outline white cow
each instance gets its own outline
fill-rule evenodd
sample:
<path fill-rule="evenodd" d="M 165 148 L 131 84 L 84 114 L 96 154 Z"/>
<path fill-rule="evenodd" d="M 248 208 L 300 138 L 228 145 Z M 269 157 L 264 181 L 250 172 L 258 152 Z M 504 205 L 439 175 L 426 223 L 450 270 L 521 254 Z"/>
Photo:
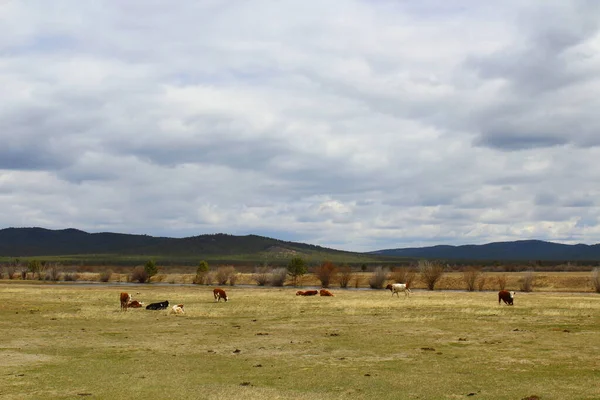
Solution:
<path fill-rule="evenodd" d="M 173 306 L 170 311 L 169 314 L 185 314 L 184 307 L 184 305 L 183 304 L 179 304 Z"/>
<path fill-rule="evenodd" d="M 389 289 L 392 293 L 392 297 L 395 293 L 399 298 L 399 292 L 403 291 L 405 293 L 405 297 L 412 293 L 410 289 L 408 288 L 406 284 L 400 283 L 397 283 L 393 284 L 388 284 L 385 289 Z"/>

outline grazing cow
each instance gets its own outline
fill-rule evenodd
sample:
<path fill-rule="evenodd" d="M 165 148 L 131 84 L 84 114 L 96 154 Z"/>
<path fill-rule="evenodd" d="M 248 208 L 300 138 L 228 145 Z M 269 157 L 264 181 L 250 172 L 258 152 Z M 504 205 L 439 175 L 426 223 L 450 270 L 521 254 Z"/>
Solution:
<path fill-rule="evenodd" d="M 131 295 L 125 292 L 121 292 L 120 295 L 120 300 L 121 310 L 127 311 L 128 305 L 131 300 Z"/>
<path fill-rule="evenodd" d="M 162 310 L 168 308 L 169 304 L 168 300 L 166 300 L 162 302 L 152 303 L 147 306 L 146 307 L 147 310 Z"/>
<path fill-rule="evenodd" d="M 318 294 L 319 292 L 316 290 L 309 290 L 307 291 L 300 291 L 296 292 L 296 295 L 305 296 L 313 296 Z"/>
<path fill-rule="evenodd" d="M 392 297 L 395 293 L 399 298 L 399 292 L 402 292 L 401 291 L 405 293 L 405 297 L 409 296 L 409 294 L 413 292 L 408 288 L 406 284 L 398 283 L 394 283 L 396 284 L 387 284 L 386 289 L 391 291 L 392 293 Z"/>
<path fill-rule="evenodd" d="M 129 302 L 127 306 L 129 308 L 140 308 L 145 304 L 142 302 L 140 302 L 136 300 L 133 300 Z"/>
<path fill-rule="evenodd" d="M 216 287 L 213 291 L 213 293 L 215 301 L 220 302 L 221 299 L 224 299 L 226 303 L 228 301 L 228 297 L 226 293 L 223 289 L 217 288 Z"/>
<path fill-rule="evenodd" d="M 509 305 L 513 305 L 514 295 L 517 293 L 513 292 L 510 292 L 505 290 L 501 290 L 498 294 L 498 301 L 500 305 L 503 300 L 505 304 Z"/>
<path fill-rule="evenodd" d="M 327 290 L 325 289 L 321 289 L 319 292 L 320 296 L 329 296 L 333 297 L 335 295 L 333 294 Z"/>
<path fill-rule="evenodd" d="M 180 304 L 173 306 L 169 312 L 171 314 L 185 314 L 184 307 L 184 305 L 183 304 Z"/>

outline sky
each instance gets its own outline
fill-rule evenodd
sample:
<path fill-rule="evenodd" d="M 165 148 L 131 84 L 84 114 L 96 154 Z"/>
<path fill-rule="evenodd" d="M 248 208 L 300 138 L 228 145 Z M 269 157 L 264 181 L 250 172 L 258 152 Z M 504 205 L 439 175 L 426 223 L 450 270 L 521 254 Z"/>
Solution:
<path fill-rule="evenodd" d="M 214 233 L 254 234 L 354 251 L 447 244 L 456 245 L 532 239 L 569 243 L 600 243 L 600 2 L 593 0 L 544 0 L 488 2 L 477 0 L 331 0 L 320 2 L 293 0 L 127 0 L 0 0 L 0 227 L 76 228 L 89 232 L 114 232 L 183 237 Z"/>

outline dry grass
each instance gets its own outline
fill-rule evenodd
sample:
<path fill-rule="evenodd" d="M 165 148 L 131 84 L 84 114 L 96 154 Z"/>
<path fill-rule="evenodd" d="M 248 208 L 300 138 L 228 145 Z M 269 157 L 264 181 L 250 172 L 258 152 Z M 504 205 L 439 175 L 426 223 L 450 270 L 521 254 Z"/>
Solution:
<path fill-rule="evenodd" d="M 247 399 L 307 399 L 311 398 L 352 399 L 455 399 L 476 393 L 475 399 L 520 399 L 534 394 L 543 399 L 599 399 L 597 355 L 600 351 L 600 297 L 592 293 L 520 293 L 513 307 L 498 306 L 496 292 L 452 292 L 415 290 L 411 298 L 391 298 L 388 291 L 332 289 L 336 297 L 297 297 L 293 288 L 228 287 L 229 303 L 214 303 L 211 287 L 197 286 L 146 285 L 105 287 L 73 285 L 15 284 L 0 284 L 0 357 L 7 362 L 0 363 L 0 399 L 79 398 L 78 394 L 91 392 L 91 398 L 126 398 L 133 399 L 166 398 L 188 399 L 242 396 Z M 147 302 L 165 300 L 185 304 L 185 316 L 168 315 L 166 311 L 134 310 L 119 312 L 118 293 L 125 290 L 135 293 L 134 298 Z"/>

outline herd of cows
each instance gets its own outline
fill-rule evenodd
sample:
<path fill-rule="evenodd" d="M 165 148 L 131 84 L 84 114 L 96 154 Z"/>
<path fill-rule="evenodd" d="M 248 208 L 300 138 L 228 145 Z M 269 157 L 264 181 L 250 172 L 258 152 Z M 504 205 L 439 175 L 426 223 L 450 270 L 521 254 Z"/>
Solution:
<path fill-rule="evenodd" d="M 133 299 L 129 293 L 121 292 L 120 297 L 121 310 L 125 311 L 129 308 L 139 308 L 143 307 L 144 303 Z M 403 291 L 407 298 L 412 292 L 406 284 L 398 283 L 386 285 L 386 290 L 390 290 L 393 296 L 395 293 L 399 298 L 399 293 Z M 296 292 L 296 296 L 334 296 L 334 294 L 324 288 L 319 290 L 310 290 L 304 291 L 300 290 Z M 506 305 L 513 305 L 515 292 L 510 292 L 502 289 L 498 294 L 498 302 L 500 305 L 503 301 Z M 166 310 L 169 306 L 169 301 L 166 300 L 161 302 L 151 303 L 146 306 L 146 310 Z M 215 301 L 219 303 L 222 298 L 227 303 L 228 297 L 225 291 L 220 288 L 214 288 L 213 293 Z M 171 307 L 169 314 L 185 314 L 184 308 L 184 304 L 178 304 Z"/>

